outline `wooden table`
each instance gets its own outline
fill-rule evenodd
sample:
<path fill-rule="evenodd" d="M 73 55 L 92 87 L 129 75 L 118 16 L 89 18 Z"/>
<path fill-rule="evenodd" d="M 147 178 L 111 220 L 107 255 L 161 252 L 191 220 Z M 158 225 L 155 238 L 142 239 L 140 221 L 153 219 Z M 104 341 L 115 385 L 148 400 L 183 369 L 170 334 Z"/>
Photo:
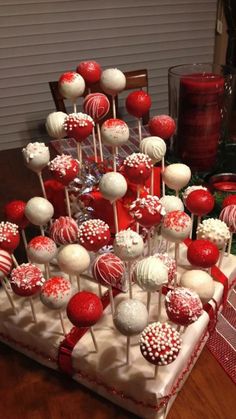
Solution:
<path fill-rule="evenodd" d="M 1 418 L 8 419 L 84 419 L 90 418 L 97 419 L 119 419 L 134 418 L 135 416 L 130 414 L 69 379 L 34 362 L 4 345 L 0 343 L 0 384 Z M 235 386 L 208 350 L 205 348 L 191 374 L 176 400 L 167 419 L 235 419 Z M 37 178 L 34 173 L 24 167 L 20 149 L 0 152 L 0 174 L 1 220 L 3 216 L 2 210 L 5 203 L 13 199 L 21 199 L 26 200 L 35 195 L 39 194 L 40 190 Z"/>

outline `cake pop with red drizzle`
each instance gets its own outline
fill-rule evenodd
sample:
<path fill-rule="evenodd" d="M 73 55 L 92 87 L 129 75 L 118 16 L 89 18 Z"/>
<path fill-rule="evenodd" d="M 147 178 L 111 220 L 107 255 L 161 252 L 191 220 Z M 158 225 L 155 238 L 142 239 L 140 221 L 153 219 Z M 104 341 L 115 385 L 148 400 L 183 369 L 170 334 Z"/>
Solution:
<path fill-rule="evenodd" d="M 40 295 L 40 299 L 43 304 L 50 309 L 56 310 L 60 310 L 64 309 L 67 305 L 71 297 L 72 293 L 72 288 L 71 284 L 69 280 L 63 277 L 59 276 L 55 276 L 48 279 L 43 285 L 41 289 Z"/>
<path fill-rule="evenodd" d="M 159 260 L 164 263 L 164 264 L 167 268 L 168 272 L 168 286 L 173 286 L 178 285 L 177 280 L 177 270 L 176 261 L 166 253 L 157 253 L 152 256 L 156 257 Z"/>
<path fill-rule="evenodd" d="M 144 185 L 146 181 L 151 175 L 153 166 L 152 161 L 149 157 L 149 156 L 143 153 L 132 153 L 130 156 L 126 157 L 126 158 L 123 163 L 124 173 L 125 177 L 132 183 L 136 184 L 137 185 Z"/>
<path fill-rule="evenodd" d="M 61 216 L 53 222 L 50 228 L 49 233 L 50 237 L 59 245 L 63 245 L 76 243 L 78 238 L 78 226 L 76 222 L 73 218 L 66 216 Z"/>
<path fill-rule="evenodd" d="M 216 264 L 219 258 L 219 250 L 217 246 L 215 244 L 208 240 L 201 239 L 197 239 L 197 240 L 192 241 L 190 245 L 188 247 L 187 254 L 187 258 L 190 263 L 191 264 L 198 267 L 204 268 L 210 268 Z"/>
<path fill-rule="evenodd" d="M 11 253 L 17 248 L 20 242 L 20 235 L 18 230 L 18 226 L 16 224 L 9 222 L 3 222 L 3 220 L 0 224 L 0 248 Z"/>
<path fill-rule="evenodd" d="M 120 258 L 112 253 L 105 253 L 98 256 L 95 260 L 93 264 L 92 270 L 93 276 L 96 281 L 102 285 L 114 287 L 121 290 L 123 289 L 123 284 L 122 279 L 124 275 L 125 269 L 124 264 Z"/>
<path fill-rule="evenodd" d="M 142 90 L 138 90 L 130 93 L 129 94 L 126 99 L 126 108 L 128 112 L 128 113 L 137 118 L 142 118 L 142 116 L 146 114 L 150 110 L 151 106 L 151 99 L 150 95 L 146 92 Z"/>
<path fill-rule="evenodd" d="M 85 82 L 82 76 L 76 72 L 66 72 L 61 75 L 58 82 L 59 90 L 60 93 L 62 97 L 68 99 L 72 100 L 72 102 L 76 102 L 77 98 L 83 95 L 85 88 Z"/>
<path fill-rule="evenodd" d="M 12 259 L 11 254 L 7 251 L 0 248 L 0 278 L 6 276 L 8 276 L 11 271 L 12 267 Z"/>
<path fill-rule="evenodd" d="M 195 322 L 202 315 L 203 311 L 203 306 L 201 301 L 197 293 L 189 288 L 179 287 L 175 289 L 168 292 L 165 298 L 165 304 L 166 312 L 168 316 L 169 320 L 181 326 L 187 326 Z"/>
<path fill-rule="evenodd" d="M 53 176 L 56 180 L 61 182 L 63 185 L 68 186 L 70 182 L 72 182 L 77 176 L 79 172 L 79 164 L 77 160 L 73 158 L 69 155 L 62 154 L 55 157 L 49 164 L 49 169 Z"/>
<path fill-rule="evenodd" d="M 155 225 L 159 225 L 163 217 L 166 213 L 164 208 L 160 202 L 158 197 L 154 195 L 148 195 L 145 197 L 136 199 L 130 206 L 129 211 L 131 215 L 140 225 L 144 227 L 149 228 Z"/>
<path fill-rule="evenodd" d="M 46 236 L 40 236 L 42 235 L 34 237 L 28 244 L 27 249 L 28 256 L 31 261 L 35 263 L 43 264 L 47 264 L 48 263 L 55 257 L 57 252 L 57 248 L 55 242 L 50 238 Z"/>
<path fill-rule="evenodd" d="M 236 195 L 228 195 L 228 196 L 224 198 L 222 205 L 222 208 L 224 208 L 229 205 L 236 205 Z"/>
<path fill-rule="evenodd" d="M 215 200 L 213 196 L 208 190 L 198 189 L 189 193 L 185 202 L 185 204 L 188 210 L 199 217 L 203 217 L 202 216 L 207 214 L 213 210 L 215 202 Z"/>
<path fill-rule="evenodd" d="M 72 137 L 79 143 L 85 140 L 92 132 L 94 126 L 94 122 L 92 118 L 88 115 L 84 113 L 75 113 L 68 115 L 64 123 L 64 128 L 68 136 Z"/>
<path fill-rule="evenodd" d="M 83 61 L 79 63 L 76 70 L 83 78 L 84 79 L 87 86 L 91 86 L 91 85 L 96 83 L 99 82 L 101 75 L 102 72 L 100 64 L 93 60 L 89 61 Z"/>
<path fill-rule="evenodd" d="M 168 115 L 156 115 L 150 119 L 148 125 L 149 131 L 152 136 L 156 136 L 160 137 L 164 140 L 167 140 L 174 134 L 176 127 L 175 121 Z"/>
<path fill-rule="evenodd" d="M 106 116 L 110 109 L 110 103 L 107 97 L 107 96 L 102 93 L 96 92 L 98 93 L 92 93 L 86 96 L 84 100 L 83 106 L 85 113 L 91 116 L 95 123 L 97 123 L 103 118 Z"/>
<path fill-rule="evenodd" d="M 8 221 L 17 225 L 18 225 L 19 228 L 24 229 L 29 223 L 24 213 L 26 204 L 24 201 L 20 200 L 14 200 L 16 201 L 12 201 L 5 205 L 4 210 L 5 216 L 7 220 Z"/>
<path fill-rule="evenodd" d="M 39 293 L 45 281 L 42 272 L 38 267 L 31 263 L 23 263 L 17 267 L 11 272 L 10 281 L 14 293 L 20 296 L 25 297 L 29 297 Z"/>
<path fill-rule="evenodd" d="M 104 246 L 108 244 L 110 240 L 110 230 L 108 225 L 103 221 L 99 219 L 91 219 L 84 222 L 79 226 L 78 235 L 78 241 L 81 245 L 85 247 L 86 250 L 96 252 Z"/>
<path fill-rule="evenodd" d="M 148 325 L 140 335 L 140 349 L 143 356 L 148 362 L 157 366 L 162 366 L 167 365 L 173 362 L 177 357 L 181 348 L 181 340 L 179 332 L 177 331 L 167 323 L 154 322 Z"/>

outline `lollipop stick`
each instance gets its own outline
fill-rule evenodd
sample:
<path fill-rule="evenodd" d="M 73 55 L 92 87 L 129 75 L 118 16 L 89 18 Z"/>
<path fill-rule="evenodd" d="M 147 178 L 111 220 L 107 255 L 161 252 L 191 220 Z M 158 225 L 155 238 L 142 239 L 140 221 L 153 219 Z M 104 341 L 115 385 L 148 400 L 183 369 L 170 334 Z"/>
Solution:
<path fill-rule="evenodd" d="M 115 229 L 116 235 L 119 231 L 118 216 L 116 203 L 115 200 L 112 204 L 113 208 L 114 218 Z"/>
<path fill-rule="evenodd" d="M 23 228 L 21 231 L 22 239 L 26 253 L 27 255 L 27 241 L 25 231 Z"/>
<path fill-rule="evenodd" d="M 218 267 L 220 268 L 222 264 L 226 248 L 227 243 L 225 242 L 220 254 L 219 262 L 218 263 Z"/>
<path fill-rule="evenodd" d="M 115 100 L 115 96 L 112 96 L 112 108 L 113 118 L 116 118 L 116 107 Z"/>
<path fill-rule="evenodd" d="M 158 310 L 157 317 L 157 321 L 160 321 L 161 314 L 162 298 L 162 286 L 159 290 L 158 299 Z"/>
<path fill-rule="evenodd" d="M 100 127 L 98 123 L 96 125 L 98 138 L 99 148 L 100 156 L 102 163 L 103 161 L 103 152 L 102 147 L 101 134 Z"/>
<path fill-rule="evenodd" d="M 162 177 L 162 195 L 164 198 L 165 194 L 165 183 Z M 165 167 L 165 163 L 164 158 L 163 156 L 161 161 L 162 169 L 162 174 L 164 173 Z"/>
<path fill-rule="evenodd" d="M 176 190 L 176 197 L 179 197 L 179 190 Z"/>
<path fill-rule="evenodd" d="M 66 335 L 66 331 L 64 322 L 62 314 L 62 313 L 59 309 L 59 316 L 62 329 L 64 335 Z"/>
<path fill-rule="evenodd" d="M 197 228 L 201 222 L 201 216 L 198 216 L 197 219 Z"/>
<path fill-rule="evenodd" d="M 179 251 L 179 243 L 175 243 L 175 255 L 176 267 L 178 265 Z"/>
<path fill-rule="evenodd" d="M 151 177 L 151 181 L 150 190 L 150 194 L 153 195 L 154 193 L 154 167 L 152 168 Z"/>
<path fill-rule="evenodd" d="M 174 278 L 174 290 L 177 286 L 177 273 L 176 271 Z"/>
<path fill-rule="evenodd" d="M 158 365 L 156 365 L 154 371 L 154 378 L 156 379 L 158 375 L 158 368 L 159 370 Z"/>
<path fill-rule="evenodd" d="M 112 291 L 112 287 L 110 285 L 109 287 L 109 295 L 111 307 L 112 316 L 113 316 L 115 311 L 114 300 Z"/>
<path fill-rule="evenodd" d="M 80 293 L 81 289 L 81 286 L 80 275 L 78 274 L 76 275 L 77 281 L 78 290 Z"/>
<path fill-rule="evenodd" d="M 70 218 L 72 216 L 71 212 L 70 201 L 69 196 L 69 192 L 67 187 L 65 187 L 65 197 L 66 199 L 67 213 Z"/>
<path fill-rule="evenodd" d="M 77 113 L 77 107 L 76 102 L 73 102 L 73 112 L 76 113 Z"/>
<path fill-rule="evenodd" d="M 45 232 L 43 226 L 40 226 L 41 235 L 44 236 L 45 236 Z"/>
<path fill-rule="evenodd" d="M 97 150 L 96 141 L 95 128 L 93 127 L 92 135 L 93 137 L 93 143 L 94 153 L 95 161 L 97 164 L 98 159 L 97 156 Z"/>
<path fill-rule="evenodd" d="M 229 256 L 231 252 L 232 242 L 233 237 L 233 233 L 231 231 L 230 238 L 228 244 L 227 256 Z"/>
<path fill-rule="evenodd" d="M 151 240 L 151 231 L 149 228 L 147 241 L 148 245 L 148 256 L 150 256 L 152 251 Z"/>
<path fill-rule="evenodd" d="M 142 140 L 142 129 L 141 124 L 141 120 L 139 117 L 138 122 L 138 132 L 139 142 L 143 141 Z"/>
<path fill-rule="evenodd" d="M 148 314 L 150 310 L 151 298 L 151 292 L 148 291 L 147 294 L 147 308 Z"/>
<path fill-rule="evenodd" d="M 80 168 L 81 170 L 82 164 L 82 150 L 81 145 L 78 141 L 77 144 L 77 157 L 79 162 Z"/>
<path fill-rule="evenodd" d="M 11 254 L 12 259 L 15 266 L 16 267 L 20 266 L 19 265 L 14 255 L 15 254 Z"/>
<path fill-rule="evenodd" d="M 1 282 L 3 288 L 6 294 L 10 304 L 15 314 L 17 313 L 16 308 L 13 301 L 12 297 L 8 289 L 6 284 L 5 283 L 4 279 L 2 279 Z"/>
<path fill-rule="evenodd" d="M 93 342 L 95 349 L 96 352 L 98 352 L 98 347 L 95 336 L 94 332 L 92 327 L 90 327 L 90 332 Z"/>
<path fill-rule="evenodd" d="M 193 232 L 194 220 L 194 215 L 195 214 L 191 213 L 191 229 L 189 237 L 191 240 L 193 236 Z"/>
<path fill-rule="evenodd" d="M 126 364 L 129 365 L 130 365 L 130 336 L 127 336 L 127 340 L 126 351 Z"/>
<path fill-rule="evenodd" d="M 98 283 L 98 292 L 100 299 L 102 296 L 102 288 L 100 283 Z"/>
<path fill-rule="evenodd" d="M 115 172 L 117 171 L 116 158 L 117 151 L 117 147 L 114 147 L 112 148 L 113 152 L 112 150 L 113 156 L 113 171 Z"/>
<path fill-rule="evenodd" d="M 45 271 L 46 279 L 49 279 L 50 277 L 50 268 L 49 263 L 45 263 L 44 268 L 45 266 Z"/>
<path fill-rule="evenodd" d="M 46 192 L 44 185 L 43 179 L 42 177 L 42 173 L 40 172 L 39 171 L 38 175 L 42 191 L 43 195 L 44 198 L 47 199 Z"/>
<path fill-rule="evenodd" d="M 34 305 L 32 297 L 29 297 L 29 300 L 31 308 L 33 320 L 36 324 L 37 323 L 37 319 Z"/>
<path fill-rule="evenodd" d="M 129 298 L 132 299 L 132 284 L 131 269 L 131 263 L 129 260 L 128 265 L 128 274 L 129 290 Z"/>
<path fill-rule="evenodd" d="M 137 199 L 140 198 L 140 187 L 138 184 L 137 189 Z M 139 233 L 139 224 L 137 221 L 136 226 L 136 232 Z"/>

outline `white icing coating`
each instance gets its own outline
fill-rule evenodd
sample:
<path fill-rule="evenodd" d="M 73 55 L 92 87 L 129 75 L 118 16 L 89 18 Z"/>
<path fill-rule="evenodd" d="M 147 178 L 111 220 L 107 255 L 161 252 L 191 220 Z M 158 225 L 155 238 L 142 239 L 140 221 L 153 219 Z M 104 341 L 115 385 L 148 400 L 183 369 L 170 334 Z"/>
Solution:
<path fill-rule="evenodd" d="M 120 146 L 124 144 L 128 141 L 129 137 L 129 128 L 127 124 L 123 121 L 118 119 L 110 119 L 105 121 L 101 127 L 101 133 L 102 141 L 105 145 L 116 146 Z"/>
<path fill-rule="evenodd" d="M 147 325 L 148 321 L 148 313 L 145 305 L 141 302 L 137 300 L 133 299 L 127 299 L 118 304 L 114 316 L 114 323 L 119 332 L 126 336 L 136 335 L 142 332 Z"/>
<path fill-rule="evenodd" d="M 184 287 L 189 288 L 196 292 L 199 296 L 202 302 L 205 303 L 209 301 L 212 297 L 215 289 L 214 282 L 211 276 L 206 272 L 205 271 L 196 269 L 197 270 L 191 270 L 187 271 L 181 276 L 180 281 L 180 285 Z"/>
<path fill-rule="evenodd" d="M 60 310 L 65 308 L 69 301 L 72 295 L 72 289 L 70 281 L 68 279 L 61 277 L 52 277 L 45 282 L 41 290 L 40 295 L 40 299 L 43 304 L 50 309 L 56 310 Z"/>
<path fill-rule="evenodd" d="M 199 190 L 203 190 L 207 191 L 207 188 L 200 185 L 192 185 L 194 186 L 190 186 L 185 189 L 183 193 L 182 197 L 184 204 L 186 204 L 186 200 L 189 194 L 194 191 Z"/>
<path fill-rule="evenodd" d="M 166 211 L 166 213 L 168 213 L 172 211 L 177 210 L 183 211 L 184 210 L 184 206 L 182 201 L 180 198 L 173 195 L 167 195 L 165 196 L 160 198 L 160 203 L 162 204 Z"/>
<path fill-rule="evenodd" d="M 113 202 L 118 199 L 123 197 L 126 194 L 127 190 L 127 184 L 126 180 L 124 176 L 117 172 L 109 172 L 105 174 L 104 174 L 101 179 L 99 183 L 99 189 L 104 198 L 112 202 Z"/>
<path fill-rule="evenodd" d="M 65 119 L 67 116 L 67 114 L 63 112 L 59 111 L 58 112 L 54 112 L 50 113 L 47 117 L 45 126 L 49 136 L 56 139 L 61 139 L 65 137 L 66 133 L 63 126 Z"/>
<path fill-rule="evenodd" d="M 73 72 L 69 73 L 65 73 L 61 77 L 59 81 L 59 90 L 61 95 L 65 98 L 70 99 L 74 102 L 75 102 L 77 98 L 83 95 L 85 88 L 85 82 L 83 78 L 80 74 Z M 70 76 L 69 77 L 64 77 L 64 75 L 67 76 L 65 75 L 70 74 Z"/>
<path fill-rule="evenodd" d="M 42 264 L 47 263 L 48 263 L 55 257 L 57 252 L 57 248 L 55 242 L 51 239 L 49 237 L 43 236 L 37 236 L 30 241 L 27 246 L 27 253 L 29 258 L 31 262 Z"/>
<path fill-rule="evenodd" d="M 197 229 L 197 239 L 205 239 L 210 241 L 216 245 L 219 249 L 223 248 L 225 243 L 229 240 L 230 236 L 230 232 L 225 222 L 218 219 L 208 218 L 210 219 L 203 220 L 199 225 Z"/>
<path fill-rule="evenodd" d="M 144 247 L 144 243 L 142 237 L 137 233 L 130 229 L 126 229 L 128 230 L 123 230 L 116 234 L 115 239 L 113 243 L 114 253 L 122 260 L 128 261 L 129 260 L 133 260 L 139 257 L 143 253 Z"/>
<path fill-rule="evenodd" d="M 54 213 L 54 209 L 52 205 L 47 199 L 40 197 L 32 197 L 27 203 L 25 209 L 25 215 L 30 222 L 35 225 L 42 226 L 48 223 L 48 222 L 52 217 Z"/>
<path fill-rule="evenodd" d="M 50 159 L 49 149 L 44 143 L 40 142 L 37 142 L 33 143 L 29 143 L 26 147 L 22 149 L 23 158 L 25 163 L 28 168 L 37 173 L 41 172 L 42 171 L 44 167 L 46 167 Z"/>
<path fill-rule="evenodd" d="M 66 273 L 71 274 L 80 274 L 86 270 L 89 266 L 90 262 L 90 258 L 89 254 L 86 249 L 82 246 L 78 244 L 70 244 L 61 248 L 58 253 L 57 258 L 58 264 L 61 270 Z"/>
<path fill-rule="evenodd" d="M 159 137 L 155 136 L 150 136 L 152 137 L 147 137 L 142 140 L 140 144 L 140 151 L 143 153 L 148 155 L 151 159 L 153 163 L 153 164 L 162 160 L 166 153 L 166 145 L 164 141 L 164 140 Z"/>
<path fill-rule="evenodd" d="M 176 210 L 178 211 L 172 211 L 170 212 L 164 217 L 161 229 L 161 233 L 164 238 L 169 241 L 177 243 L 187 238 L 188 237 L 191 230 L 192 224 L 191 218 L 185 212 Z"/>
<path fill-rule="evenodd" d="M 168 283 L 168 269 L 162 261 L 154 256 L 150 256 L 144 259 L 143 259 L 136 264 L 135 268 L 133 273 L 135 281 L 142 289 L 149 292 L 153 292 L 159 290 L 163 285 Z"/>
<path fill-rule="evenodd" d="M 165 183 L 169 188 L 173 189 L 178 191 L 187 185 L 187 184 L 190 180 L 191 176 L 191 172 L 190 168 L 186 165 L 181 163 L 175 163 L 166 167 L 164 171 L 162 176 Z"/>
<path fill-rule="evenodd" d="M 100 85 L 102 89 L 106 94 L 115 95 L 120 92 L 123 91 L 126 85 L 126 78 L 123 72 L 120 70 L 116 68 L 111 68 L 104 70 L 101 75 L 100 84 Z"/>

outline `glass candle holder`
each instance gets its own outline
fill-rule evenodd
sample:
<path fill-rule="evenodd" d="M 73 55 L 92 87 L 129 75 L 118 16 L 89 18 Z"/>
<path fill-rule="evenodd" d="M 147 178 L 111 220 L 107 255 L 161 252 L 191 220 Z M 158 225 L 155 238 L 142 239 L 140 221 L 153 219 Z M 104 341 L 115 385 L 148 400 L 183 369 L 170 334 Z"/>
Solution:
<path fill-rule="evenodd" d="M 176 133 L 173 139 L 173 149 L 175 154 L 185 163 L 190 166 L 192 171 L 207 172 L 212 170 L 216 164 L 218 151 L 220 142 L 226 135 L 232 92 L 233 76 L 229 67 L 211 64 L 190 64 L 171 67 L 168 72 L 169 98 L 169 108 L 170 116 L 175 120 L 177 128 Z"/>

